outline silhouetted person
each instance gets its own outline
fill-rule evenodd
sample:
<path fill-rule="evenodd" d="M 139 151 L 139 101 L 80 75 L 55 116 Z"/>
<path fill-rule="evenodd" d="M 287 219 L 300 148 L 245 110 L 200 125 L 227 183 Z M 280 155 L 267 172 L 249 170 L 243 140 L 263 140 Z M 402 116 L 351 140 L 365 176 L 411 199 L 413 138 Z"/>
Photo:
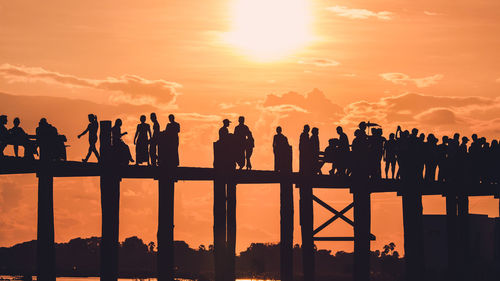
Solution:
<path fill-rule="evenodd" d="M 438 181 L 442 182 L 444 181 L 448 181 L 449 168 L 448 157 L 448 139 L 450 139 L 446 136 L 442 136 L 442 142 L 438 147 L 438 164 L 439 170 L 438 177 Z"/>
<path fill-rule="evenodd" d="M 355 137 L 352 143 L 352 153 L 353 161 L 352 172 L 354 177 L 361 179 L 366 179 L 369 173 L 368 166 L 366 159 L 368 152 L 368 145 L 366 133 L 362 130 L 360 125 L 360 129 L 355 130 Z"/>
<path fill-rule="evenodd" d="M 480 140 L 477 135 L 478 134 L 473 134 L 471 138 L 472 138 L 472 142 L 469 148 L 470 173 L 471 174 L 470 178 L 472 182 L 476 183 L 479 182 L 480 178 L 481 164 L 481 155 L 482 145 Z"/>
<path fill-rule="evenodd" d="M 337 159 L 339 155 L 339 140 L 335 138 L 333 138 L 328 140 L 328 146 L 325 148 L 324 152 L 325 162 L 330 163 L 332 163 L 332 166 L 329 172 L 330 175 L 339 174 L 338 169 L 336 166 Z M 335 173 L 335 169 L 337 169 L 337 173 Z"/>
<path fill-rule="evenodd" d="M 167 125 L 165 130 L 162 135 L 159 146 L 160 158 L 160 165 L 168 167 L 177 167 L 179 164 L 179 150 L 178 152 L 179 144 L 179 140 L 180 124 L 175 121 L 175 117 L 172 113 L 169 116 L 169 122 Z"/>
<path fill-rule="evenodd" d="M 398 151 L 397 158 L 398 168 L 399 166 L 396 178 L 401 179 L 405 179 L 407 180 L 411 170 L 411 162 L 410 139 L 410 134 L 408 130 L 403 131 L 399 125 L 396 132 L 396 136 Z"/>
<path fill-rule="evenodd" d="M 129 146 L 122 140 L 122 136 L 123 136 L 129 133 L 128 132 L 124 132 L 124 133 L 121 132 L 122 120 L 120 119 L 116 119 L 115 124 L 112 128 L 111 131 L 112 139 L 112 143 L 113 147 L 116 152 L 116 156 L 118 157 L 117 161 L 121 164 L 128 165 L 129 162 L 134 162 L 134 160 L 130 152 Z"/>
<path fill-rule="evenodd" d="M 160 136 L 160 126 L 155 113 L 151 113 L 150 116 L 150 120 L 152 121 L 153 125 L 153 132 L 150 140 L 149 151 L 152 166 L 157 166 L 158 164 L 158 143 Z"/>
<path fill-rule="evenodd" d="M 249 134 L 245 144 L 245 148 L 246 166 L 247 170 L 252 170 L 251 157 L 253 153 L 253 149 L 255 145 L 253 136 L 251 132 L 249 132 Z"/>
<path fill-rule="evenodd" d="M 4 150 L 8 143 L 9 135 L 8 129 L 6 127 L 8 120 L 6 115 L 0 115 L 0 156 L 4 156 Z"/>
<path fill-rule="evenodd" d="M 140 124 L 138 124 L 134 138 L 134 145 L 136 145 L 136 165 L 143 163 L 147 163 L 148 167 L 150 165 L 149 158 L 149 152 L 148 148 L 149 140 L 151 136 L 151 130 L 149 124 L 145 123 L 146 119 L 146 115 L 140 115 Z"/>
<path fill-rule="evenodd" d="M 274 135 L 273 142 L 273 146 L 274 160 L 275 158 L 274 164 L 275 162 L 274 170 L 276 171 L 280 171 L 285 168 L 284 166 L 285 156 L 288 152 L 289 145 L 287 137 L 282 134 L 282 129 L 279 125 L 276 129 L 276 135 Z"/>
<path fill-rule="evenodd" d="M 244 124 L 245 120 L 244 116 L 240 116 L 238 120 L 239 124 L 235 127 L 234 131 L 234 135 L 238 143 L 239 149 L 237 153 L 236 163 L 238 164 L 240 170 L 245 166 L 246 155 L 249 152 L 246 150 L 246 146 L 247 140 L 251 132 L 250 131 L 248 127 Z"/>
<path fill-rule="evenodd" d="M 55 160 L 65 158 L 65 155 L 62 155 L 62 150 L 64 150 L 64 142 L 60 142 L 58 133 L 56 128 L 47 122 L 46 118 L 42 118 L 39 122 L 39 126 L 36 128 L 36 132 L 37 144 L 40 149 L 40 160 L 47 161 L 51 160 Z"/>
<path fill-rule="evenodd" d="M 391 178 L 394 179 L 395 177 L 396 160 L 397 146 L 394 132 L 389 135 L 389 140 L 388 140 L 384 143 L 383 154 L 383 159 L 385 162 L 385 170 L 386 178 L 389 178 L 389 169 L 391 169 Z"/>
<path fill-rule="evenodd" d="M 310 129 L 309 125 L 304 125 L 303 131 L 300 136 L 299 145 L 299 171 L 302 173 L 308 174 L 312 172 L 311 161 L 312 149 L 310 143 L 309 133 Z"/>
<path fill-rule="evenodd" d="M 14 151 L 15 157 L 19 157 L 19 152 L 18 154 L 19 146 L 20 145 L 25 146 L 27 141 L 27 135 L 24 130 L 20 127 L 20 118 L 16 117 L 13 122 L 13 127 L 9 130 L 10 140 L 13 144 Z M 26 154 L 26 146 L 25 148 L 25 156 Z"/>
<path fill-rule="evenodd" d="M 466 136 L 462 137 L 462 143 L 459 145 L 457 153 L 456 160 L 457 161 L 456 166 L 457 170 L 455 172 L 457 176 L 457 179 L 463 182 L 467 180 L 466 174 L 467 175 L 468 174 L 469 166 L 469 159 L 467 143 L 470 141 L 469 140 Z"/>
<path fill-rule="evenodd" d="M 322 174 L 321 169 L 322 165 L 319 161 L 320 152 L 319 133 L 319 129 L 315 127 L 311 130 L 310 144 L 313 173 L 316 174 Z"/>
<path fill-rule="evenodd" d="M 439 153 L 437 145 L 438 139 L 432 134 L 427 135 L 427 141 L 424 145 L 424 151 L 423 153 L 425 157 L 425 174 L 424 179 L 428 181 L 435 181 L 436 170 L 438 163 L 439 157 Z"/>
<path fill-rule="evenodd" d="M 223 142 L 226 141 L 229 134 L 229 132 L 228 128 L 231 122 L 230 120 L 226 119 L 223 120 L 223 125 L 219 130 L 218 135 L 219 133 L 219 141 Z"/>
<path fill-rule="evenodd" d="M 88 117 L 89 123 L 86 129 L 79 135 L 78 134 L 78 138 L 80 138 L 87 133 L 88 133 L 89 139 L 89 147 L 88 152 L 86 156 L 82 161 L 87 162 L 93 152 L 99 162 L 99 154 L 96 148 L 96 145 L 98 138 L 97 134 L 99 125 L 97 120 L 97 116 L 93 114 L 89 114 Z"/>
<path fill-rule="evenodd" d="M 368 156 L 367 154 L 368 159 L 366 159 L 368 163 L 370 176 L 373 178 L 380 179 L 381 177 L 381 162 L 384 150 L 384 145 L 385 139 L 382 135 L 383 133 L 381 128 L 372 128 L 372 135 L 367 138 L 368 142 Z"/>
<path fill-rule="evenodd" d="M 335 162 L 335 165 L 338 171 L 339 175 L 347 175 L 348 173 L 349 161 L 350 147 L 348 137 L 343 131 L 343 129 L 340 125 L 336 129 L 336 130 L 339 136 L 338 143 L 338 147 L 339 151 L 338 156 Z"/>

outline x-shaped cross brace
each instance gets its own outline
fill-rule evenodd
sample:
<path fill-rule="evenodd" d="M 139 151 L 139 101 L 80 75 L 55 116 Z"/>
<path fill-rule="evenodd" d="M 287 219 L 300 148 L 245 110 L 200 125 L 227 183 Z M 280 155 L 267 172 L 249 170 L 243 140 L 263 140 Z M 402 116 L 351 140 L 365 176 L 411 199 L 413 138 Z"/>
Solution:
<path fill-rule="evenodd" d="M 355 238 L 347 237 L 336 237 L 338 238 L 330 237 L 314 237 L 315 235 L 336 220 L 340 218 L 349 224 L 354 227 L 354 223 L 351 219 L 347 218 L 344 214 L 354 207 L 354 202 L 353 202 L 340 211 L 340 212 L 330 206 L 314 195 L 312 195 L 312 199 L 320 205 L 334 214 L 334 216 L 321 225 L 313 231 L 313 237 L 316 238 L 315 240 L 332 241 L 345 241 L 352 240 Z M 375 236 L 372 234 L 370 234 L 370 239 L 375 241 Z"/>

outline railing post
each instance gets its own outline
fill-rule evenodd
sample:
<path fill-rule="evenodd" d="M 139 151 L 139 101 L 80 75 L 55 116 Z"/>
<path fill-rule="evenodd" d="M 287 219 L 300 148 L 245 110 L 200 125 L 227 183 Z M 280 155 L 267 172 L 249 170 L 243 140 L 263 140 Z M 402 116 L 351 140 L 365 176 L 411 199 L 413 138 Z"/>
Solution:
<path fill-rule="evenodd" d="M 425 272 L 424 242 L 423 239 L 424 235 L 423 230 L 423 217 L 422 196 L 419 192 L 414 192 L 418 187 L 412 186 L 408 189 L 413 192 L 407 191 L 402 194 L 404 237 L 405 260 L 406 268 L 406 280 L 411 281 L 415 281 L 424 280 Z"/>
<path fill-rule="evenodd" d="M 357 185 L 353 186 L 352 190 L 354 202 L 354 254 L 353 277 L 353 281 L 366 281 L 370 280 L 370 239 L 371 217 L 371 211 L 370 192 L 365 190 L 365 186 Z"/>
<path fill-rule="evenodd" d="M 102 235 L 100 248 L 101 250 L 101 280 L 106 281 L 116 281 L 118 277 L 118 264 L 119 232 L 119 218 L 120 178 L 113 164 L 112 150 L 111 145 L 111 121 L 100 121 L 100 137 L 101 173 L 100 184 L 101 198 L 102 220 Z"/>
<path fill-rule="evenodd" d="M 458 223 L 460 231 L 459 232 L 459 243 L 461 250 L 459 254 L 460 262 L 459 268 L 461 272 L 460 273 L 462 280 L 468 280 L 473 279 L 469 271 L 471 259 L 470 258 L 470 240 L 469 217 L 469 199 L 466 194 L 462 194 L 457 197 L 458 213 Z"/>
<path fill-rule="evenodd" d="M 38 216 L 37 239 L 37 264 L 38 280 L 47 281 L 56 281 L 55 266 L 55 256 L 54 233 L 54 222 L 53 199 L 53 177 L 41 171 L 38 175 Z"/>
<path fill-rule="evenodd" d="M 158 211 L 157 254 L 157 263 L 158 281 L 174 281 L 174 265 L 175 267 L 174 258 L 174 197 L 175 181 L 169 176 L 159 177 L 158 184 L 159 190 Z"/>
<path fill-rule="evenodd" d="M 280 277 L 281 281 L 293 281 L 293 224 L 294 224 L 293 185 L 291 180 L 292 166 L 292 148 L 290 145 L 282 155 L 275 155 L 275 161 L 284 165 L 279 168 L 282 179 L 280 183 L 280 230 Z M 276 159 L 276 157 L 284 157 L 281 159 Z"/>

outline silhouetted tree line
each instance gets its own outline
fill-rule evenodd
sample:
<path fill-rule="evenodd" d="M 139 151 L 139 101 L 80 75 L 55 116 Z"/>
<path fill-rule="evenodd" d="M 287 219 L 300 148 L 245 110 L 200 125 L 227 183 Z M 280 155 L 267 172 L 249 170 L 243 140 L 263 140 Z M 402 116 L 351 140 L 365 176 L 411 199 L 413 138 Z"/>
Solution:
<path fill-rule="evenodd" d="M 66 243 L 56 243 L 56 271 L 59 276 L 98 276 L 100 263 L 100 237 L 93 237 L 89 238 L 75 238 Z M 240 253 L 236 260 L 237 276 L 242 277 L 270 278 L 279 279 L 280 264 L 279 253 L 279 244 L 252 243 L 246 250 Z M 156 273 L 156 254 L 154 241 L 146 244 L 136 236 L 125 239 L 120 245 L 119 252 L 119 277 L 130 277 L 139 278 L 154 277 Z M 201 280 L 208 280 L 213 277 L 213 245 L 206 247 L 202 245 L 197 249 L 190 248 L 188 244 L 183 241 L 175 241 L 175 252 L 176 276 Z M 0 275 L 36 275 L 36 239 L 9 247 L 0 248 Z M 320 280 L 352 280 L 353 254 L 340 251 L 335 254 L 328 250 L 316 250 L 316 271 Z M 395 249 L 395 245 L 391 243 L 381 251 L 372 251 L 372 262 L 373 280 L 401 280 L 404 263 Z M 302 255 L 300 245 L 295 245 L 293 250 L 295 275 L 299 278 L 302 273 L 301 261 Z"/>

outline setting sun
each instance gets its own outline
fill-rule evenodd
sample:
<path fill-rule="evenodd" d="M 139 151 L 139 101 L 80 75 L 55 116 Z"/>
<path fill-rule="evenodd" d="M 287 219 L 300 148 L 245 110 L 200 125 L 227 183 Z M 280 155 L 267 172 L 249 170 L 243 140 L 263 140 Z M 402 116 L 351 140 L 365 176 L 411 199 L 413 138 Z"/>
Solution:
<path fill-rule="evenodd" d="M 264 0 L 235 0 L 232 11 L 232 30 L 227 36 L 226 40 L 231 44 L 241 49 L 246 54 L 258 60 L 269 61 L 276 60 L 288 55 L 304 46 L 311 40 L 310 27 L 311 18 L 307 0 L 276 0 L 272 1 Z"/>

